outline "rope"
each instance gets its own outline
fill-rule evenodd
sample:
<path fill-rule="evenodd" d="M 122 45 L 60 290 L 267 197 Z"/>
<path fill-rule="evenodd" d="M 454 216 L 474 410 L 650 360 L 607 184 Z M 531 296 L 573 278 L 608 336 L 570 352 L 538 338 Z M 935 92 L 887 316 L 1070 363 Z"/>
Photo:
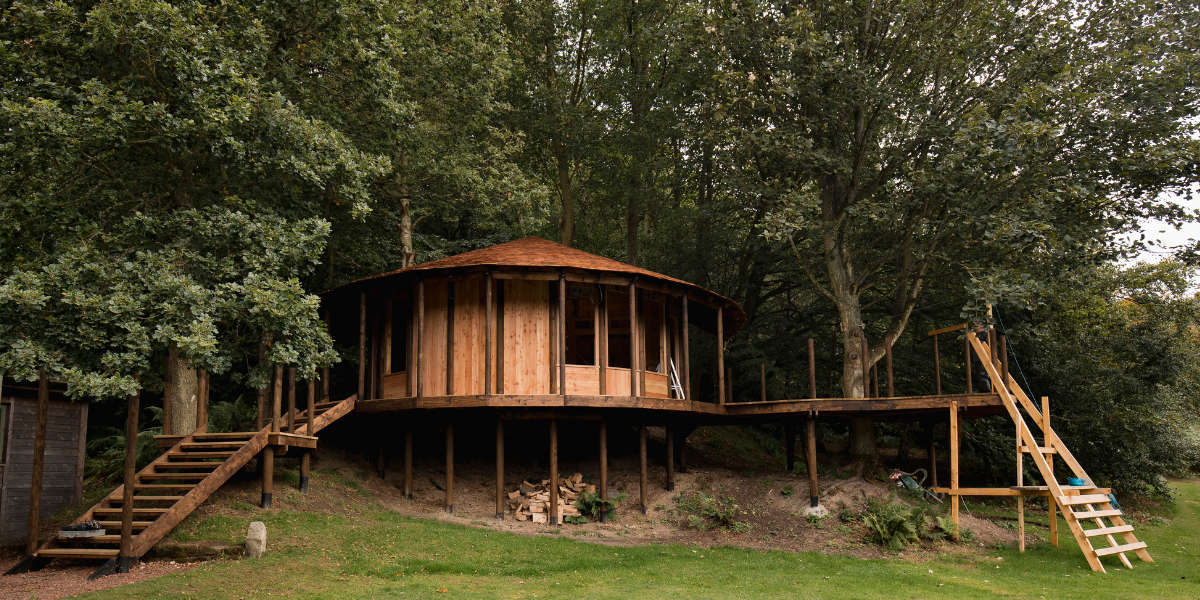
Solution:
<path fill-rule="evenodd" d="M 1025 385 L 1024 391 L 1029 392 L 1029 398 L 1033 399 L 1037 397 L 1033 392 L 1032 387 L 1027 380 L 1025 375 L 1013 348 L 1013 344 L 1010 343 L 1006 345 L 1007 347 L 1007 351 L 1011 356 Z M 1007 329 L 997 307 L 993 307 L 993 310 L 997 317 L 1003 331 L 1007 334 Z"/>

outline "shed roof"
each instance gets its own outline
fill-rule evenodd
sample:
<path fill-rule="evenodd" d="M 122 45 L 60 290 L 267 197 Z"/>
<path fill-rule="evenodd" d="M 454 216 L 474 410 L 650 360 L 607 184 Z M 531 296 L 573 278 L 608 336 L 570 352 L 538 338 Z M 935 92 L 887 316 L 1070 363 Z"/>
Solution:
<path fill-rule="evenodd" d="M 745 313 L 737 303 L 730 299 L 688 282 L 541 238 L 532 236 L 360 279 L 330 290 L 322 295 L 334 295 L 360 287 L 367 282 L 423 271 L 460 269 L 479 266 L 490 267 L 570 268 L 630 275 L 672 283 L 693 290 L 711 298 L 726 307 L 725 320 L 730 327 L 727 336 L 740 329 L 745 322 Z"/>

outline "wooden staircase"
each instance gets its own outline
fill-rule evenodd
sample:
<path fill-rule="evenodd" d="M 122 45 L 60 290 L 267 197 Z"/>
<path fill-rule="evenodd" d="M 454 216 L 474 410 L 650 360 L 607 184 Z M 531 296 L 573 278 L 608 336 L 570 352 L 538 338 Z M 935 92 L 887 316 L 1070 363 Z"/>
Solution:
<path fill-rule="evenodd" d="M 1153 562 L 1145 543 L 1136 539 L 1133 526 L 1124 521 L 1122 511 L 1113 507 L 1109 495 L 1097 487 L 1052 428 L 1042 412 L 1024 392 L 1011 375 L 1003 376 L 991 360 L 990 348 L 972 333 L 968 333 L 970 344 L 979 357 L 990 378 L 993 389 L 1001 398 L 1018 431 L 1018 445 L 1023 453 L 1029 453 L 1047 486 L 1022 486 L 1018 488 L 1031 494 L 1048 495 L 1062 512 L 1070 529 L 1093 571 L 1106 572 L 1100 557 L 1116 554 L 1127 568 L 1134 568 L 1126 553 L 1133 552 L 1144 562 Z M 1057 454 L 1078 478 L 1087 483 L 1083 486 L 1068 486 L 1059 484 L 1053 472 L 1051 458 Z M 1039 445 L 1021 412 L 1022 407 L 1041 432 L 1043 439 Z M 1102 539 L 1107 542 L 1107 546 L 1097 548 L 1093 543 Z M 1120 535 L 1125 543 L 1117 543 L 1115 535 Z M 1096 526 L 1088 529 L 1084 524 Z"/>
<path fill-rule="evenodd" d="M 106 535 L 89 537 L 56 537 L 40 546 L 35 552 L 8 571 L 6 575 L 39 570 L 55 558 L 90 559 L 106 559 L 114 565 L 119 553 L 122 511 L 125 501 L 133 502 L 133 532 L 131 558 L 141 557 L 220 487 L 268 446 L 285 451 L 288 441 L 303 441 L 354 409 L 356 394 L 342 401 L 323 401 L 313 406 L 316 417 L 311 425 L 306 417 L 298 418 L 295 434 L 273 433 L 270 425 L 257 432 L 207 433 L 198 430 L 179 439 L 165 452 L 136 474 L 133 493 L 128 495 L 122 484 L 70 524 L 77 525 L 95 519 L 106 531 Z"/>

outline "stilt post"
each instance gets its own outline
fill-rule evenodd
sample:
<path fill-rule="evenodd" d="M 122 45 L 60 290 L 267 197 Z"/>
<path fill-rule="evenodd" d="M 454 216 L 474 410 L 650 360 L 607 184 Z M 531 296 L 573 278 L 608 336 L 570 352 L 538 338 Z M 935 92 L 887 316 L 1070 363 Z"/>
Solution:
<path fill-rule="evenodd" d="M 959 513 L 959 497 L 958 493 L 959 483 L 959 436 L 960 422 L 957 401 L 951 401 L 949 420 L 950 477 L 951 499 L 951 518 L 957 529 L 960 522 Z"/>
<path fill-rule="evenodd" d="M 495 443 L 496 445 L 495 453 L 496 467 L 496 520 L 503 520 L 505 509 L 505 460 L 504 451 L 505 449 L 503 420 L 498 419 L 496 425 Z"/>
<path fill-rule="evenodd" d="M 49 388 L 48 377 L 44 370 L 39 372 L 38 400 L 35 427 L 33 463 L 32 467 L 27 536 L 27 555 L 31 555 L 37 549 L 40 518 L 40 506 L 42 493 L 45 458 L 46 436 L 49 402 Z M 133 463 L 128 460 L 128 443 L 127 446 L 127 465 Z M 133 436 L 136 437 L 136 422 Z"/>
<path fill-rule="evenodd" d="M 648 479 L 647 472 L 648 468 L 647 453 L 647 428 L 644 422 L 639 426 L 640 487 L 640 504 L 642 515 L 648 514 L 647 495 Z"/>
<path fill-rule="evenodd" d="M 134 496 L 136 489 L 136 470 L 138 421 L 140 409 L 140 390 L 129 395 L 126 434 L 126 446 L 124 470 L 124 479 L 119 557 L 119 572 L 128 572 L 128 563 L 135 559 L 132 555 L 133 521 Z M 140 381 L 140 376 L 135 376 L 135 380 Z M 44 432 L 44 426 L 39 429 Z"/>
<path fill-rule="evenodd" d="M 810 491 L 810 507 L 816 507 L 819 503 L 818 474 L 817 459 L 816 436 L 816 419 L 811 413 L 807 419 L 806 452 L 806 457 Z"/>
<path fill-rule="evenodd" d="M 559 496 L 558 448 L 557 423 L 556 419 L 551 417 L 549 431 L 550 453 L 550 478 L 549 476 L 550 504 L 548 514 L 548 524 L 552 526 L 560 525 Z"/>

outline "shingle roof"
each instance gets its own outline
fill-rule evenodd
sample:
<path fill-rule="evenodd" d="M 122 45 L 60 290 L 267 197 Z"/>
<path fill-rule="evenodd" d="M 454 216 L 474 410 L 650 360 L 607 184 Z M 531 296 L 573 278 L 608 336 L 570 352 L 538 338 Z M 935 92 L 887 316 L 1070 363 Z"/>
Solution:
<path fill-rule="evenodd" d="M 685 281 L 536 237 L 528 237 L 521 239 L 476 250 L 360 279 L 340 286 L 322 295 L 328 295 L 361 285 L 365 282 L 428 270 L 457 269 L 479 266 L 510 267 L 570 268 L 638 276 L 669 282 L 701 292 L 726 306 L 726 321 L 733 325 L 730 335 L 745 323 L 745 314 L 737 303 L 730 299 Z"/>

